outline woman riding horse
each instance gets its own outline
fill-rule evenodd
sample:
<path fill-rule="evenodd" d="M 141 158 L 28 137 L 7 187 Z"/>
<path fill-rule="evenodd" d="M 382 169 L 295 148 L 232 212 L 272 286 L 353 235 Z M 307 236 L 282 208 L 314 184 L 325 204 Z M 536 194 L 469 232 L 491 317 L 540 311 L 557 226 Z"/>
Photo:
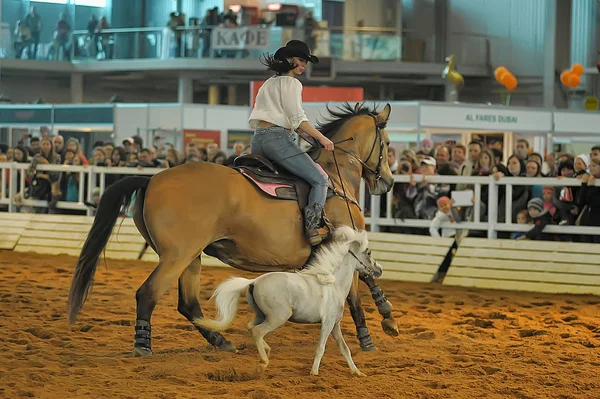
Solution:
<path fill-rule="evenodd" d="M 276 163 L 295 175 L 307 181 L 311 186 L 308 204 L 304 209 L 305 231 L 311 245 L 315 246 L 328 236 L 329 231 L 323 219 L 323 214 L 328 188 L 328 178 L 324 171 L 305 153 L 295 143 L 292 134 L 296 129 L 318 140 L 327 151 L 333 151 L 334 143 L 310 124 L 302 107 L 302 85 L 297 78 L 303 73 L 309 61 L 318 64 L 318 57 L 311 55 L 307 44 L 298 40 L 291 40 L 283 47 L 277 50 L 273 56 L 267 54 L 264 63 L 269 69 L 277 74 L 267 80 L 259 89 L 249 122 L 256 130 L 251 142 L 251 154 L 260 155 Z"/>

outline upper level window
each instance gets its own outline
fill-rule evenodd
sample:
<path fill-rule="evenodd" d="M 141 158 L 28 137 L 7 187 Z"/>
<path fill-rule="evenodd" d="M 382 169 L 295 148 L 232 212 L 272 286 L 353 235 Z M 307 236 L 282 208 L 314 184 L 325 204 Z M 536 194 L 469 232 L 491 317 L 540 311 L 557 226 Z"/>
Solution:
<path fill-rule="evenodd" d="M 50 0 L 31 0 L 31 3 L 48 3 L 61 4 L 65 4 L 69 3 L 81 6 L 97 7 L 102 8 L 106 7 L 107 0 Z"/>
<path fill-rule="evenodd" d="M 106 7 L 107 0 L 76 0 L 74 1 L 75 5 L 103 8 Z"/>
<path fill-rule="evenodd" d="M 63 4 L 67 4 L 67 0 L 32 0 L 31 3 L 46 3 Z"/>

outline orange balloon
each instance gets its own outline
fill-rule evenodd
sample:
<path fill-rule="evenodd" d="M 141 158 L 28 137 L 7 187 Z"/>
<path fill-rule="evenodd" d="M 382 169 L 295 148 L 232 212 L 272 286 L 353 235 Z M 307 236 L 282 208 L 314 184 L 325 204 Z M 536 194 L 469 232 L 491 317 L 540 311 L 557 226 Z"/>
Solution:
<path fill-rule="evenodd" d="M 565 71 L 561 73 L 560 78 L 561 82 L 563 85 L 568 87 L 569 85 L 569 79 L 573 74 L 573 73 L 569 71 Z"/>
<path fill-rule="evenodd" d="M 580 82 L 580 77 L 574 74 L 571 74 L 571 75 L 568 82 L 570 87 L 575 88 L 580 85 L 581 81 Z"/>
<path fill-rule="evenodd" d="M 580 64 L 574 64 L 571 69 L 571 72 L 576 75 L 580 77 L 584 72 L 584 67 Z"/>
<path fill-rule="evenodd" d="M 506 83 L 505 86 L 509 91 L 514 91 L 518 85 L 518 81 L 514 76 L 510 76 L 510 77 Z"/>
<path fill-rule="evenodd" d="M 514 79 L 514 76 L 508 71 L 503 74 L 502 75 L 500 79 L 500 83 L 506 86 L 509 81 L 511 81 L 511 79 Z"/>
<path fill-rule="evenodd" d="M 506 67 L 502 66 L 495 68 L 494 74 L 496 81 L 501 82 L 502 75 L 509 72 Z"/>

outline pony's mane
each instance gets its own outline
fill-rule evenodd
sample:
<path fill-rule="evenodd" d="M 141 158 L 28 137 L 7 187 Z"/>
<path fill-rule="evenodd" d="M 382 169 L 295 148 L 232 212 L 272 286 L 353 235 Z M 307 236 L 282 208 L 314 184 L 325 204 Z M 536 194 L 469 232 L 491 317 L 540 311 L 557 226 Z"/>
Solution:
<path fill-rule="evenodd" d="M 327 110 L 332 118 L 328 118 L 323 121 L 317 120 L 317 129 L 321 131 L 322 134 L 329 138 L 330 138 L 350 119 L 356 116 L 364 115 L 377 116 L 377 110 L 376 112 L 377 105 L 372 109 L 366 106 L 364 102 L 360 104 L 356 108 L 352 106 L 347 102 L 345 103 L 335 109 L 331 109 L 327 104 Z M 387 122 L 382 122 L 378 124 L 378 128 L 385 128 Z"/>
<path fill-rule="evenodd" d="M 303 269 L 298 273 L 312 275 L 319 277 L 322 275 L 327 277 L 323 278 L 325 284 L 335 282 L 335 278 L 331 282 L 332 273 L 335 269 L 343 260 L 348 253 L 352 243 L 356 242 L 360 244 L 359 252 L 365 251 L 368 245 L 367 231 L 357 231 L 347 226 L 343 226 L 335 229 L 332 241 L 319 247 L 315 253 L 311 262 Z"/>

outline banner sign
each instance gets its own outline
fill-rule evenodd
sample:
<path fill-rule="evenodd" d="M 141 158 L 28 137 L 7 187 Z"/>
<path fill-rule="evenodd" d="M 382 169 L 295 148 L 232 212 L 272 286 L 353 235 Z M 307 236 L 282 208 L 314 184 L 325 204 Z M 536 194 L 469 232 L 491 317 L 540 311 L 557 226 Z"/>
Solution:
<path fill-rule="evenodd" d="M 199 147 L 206 148 L 207 144 L 217 143 L 220 147 L 221 137 L 221 131 L 217 130 L 192 130 L 186 129 L 183 131 L 184 135 L 184 148 L 187 148 L 188 143 L 196 143 Z"/>
<path fill-rule="evenodd" d="M 216 28 L 212 30 L 211 37 L 211 47 L 215 50 L 240 50 L 263 49 L 268 49 L 270 44 L 270 31 L 269 29 L 252 26 L 246 26 L 248 27 L 232 28 Z"/>
<path fill-rule="evenodd" d="M 253 135 L 255 131 L 251 130 L 234 130 L 228 129 L 228 148 L 232 148 L 236 142 L 241 142 L 245 144 L 245 145 L 249 145 Z"/>

